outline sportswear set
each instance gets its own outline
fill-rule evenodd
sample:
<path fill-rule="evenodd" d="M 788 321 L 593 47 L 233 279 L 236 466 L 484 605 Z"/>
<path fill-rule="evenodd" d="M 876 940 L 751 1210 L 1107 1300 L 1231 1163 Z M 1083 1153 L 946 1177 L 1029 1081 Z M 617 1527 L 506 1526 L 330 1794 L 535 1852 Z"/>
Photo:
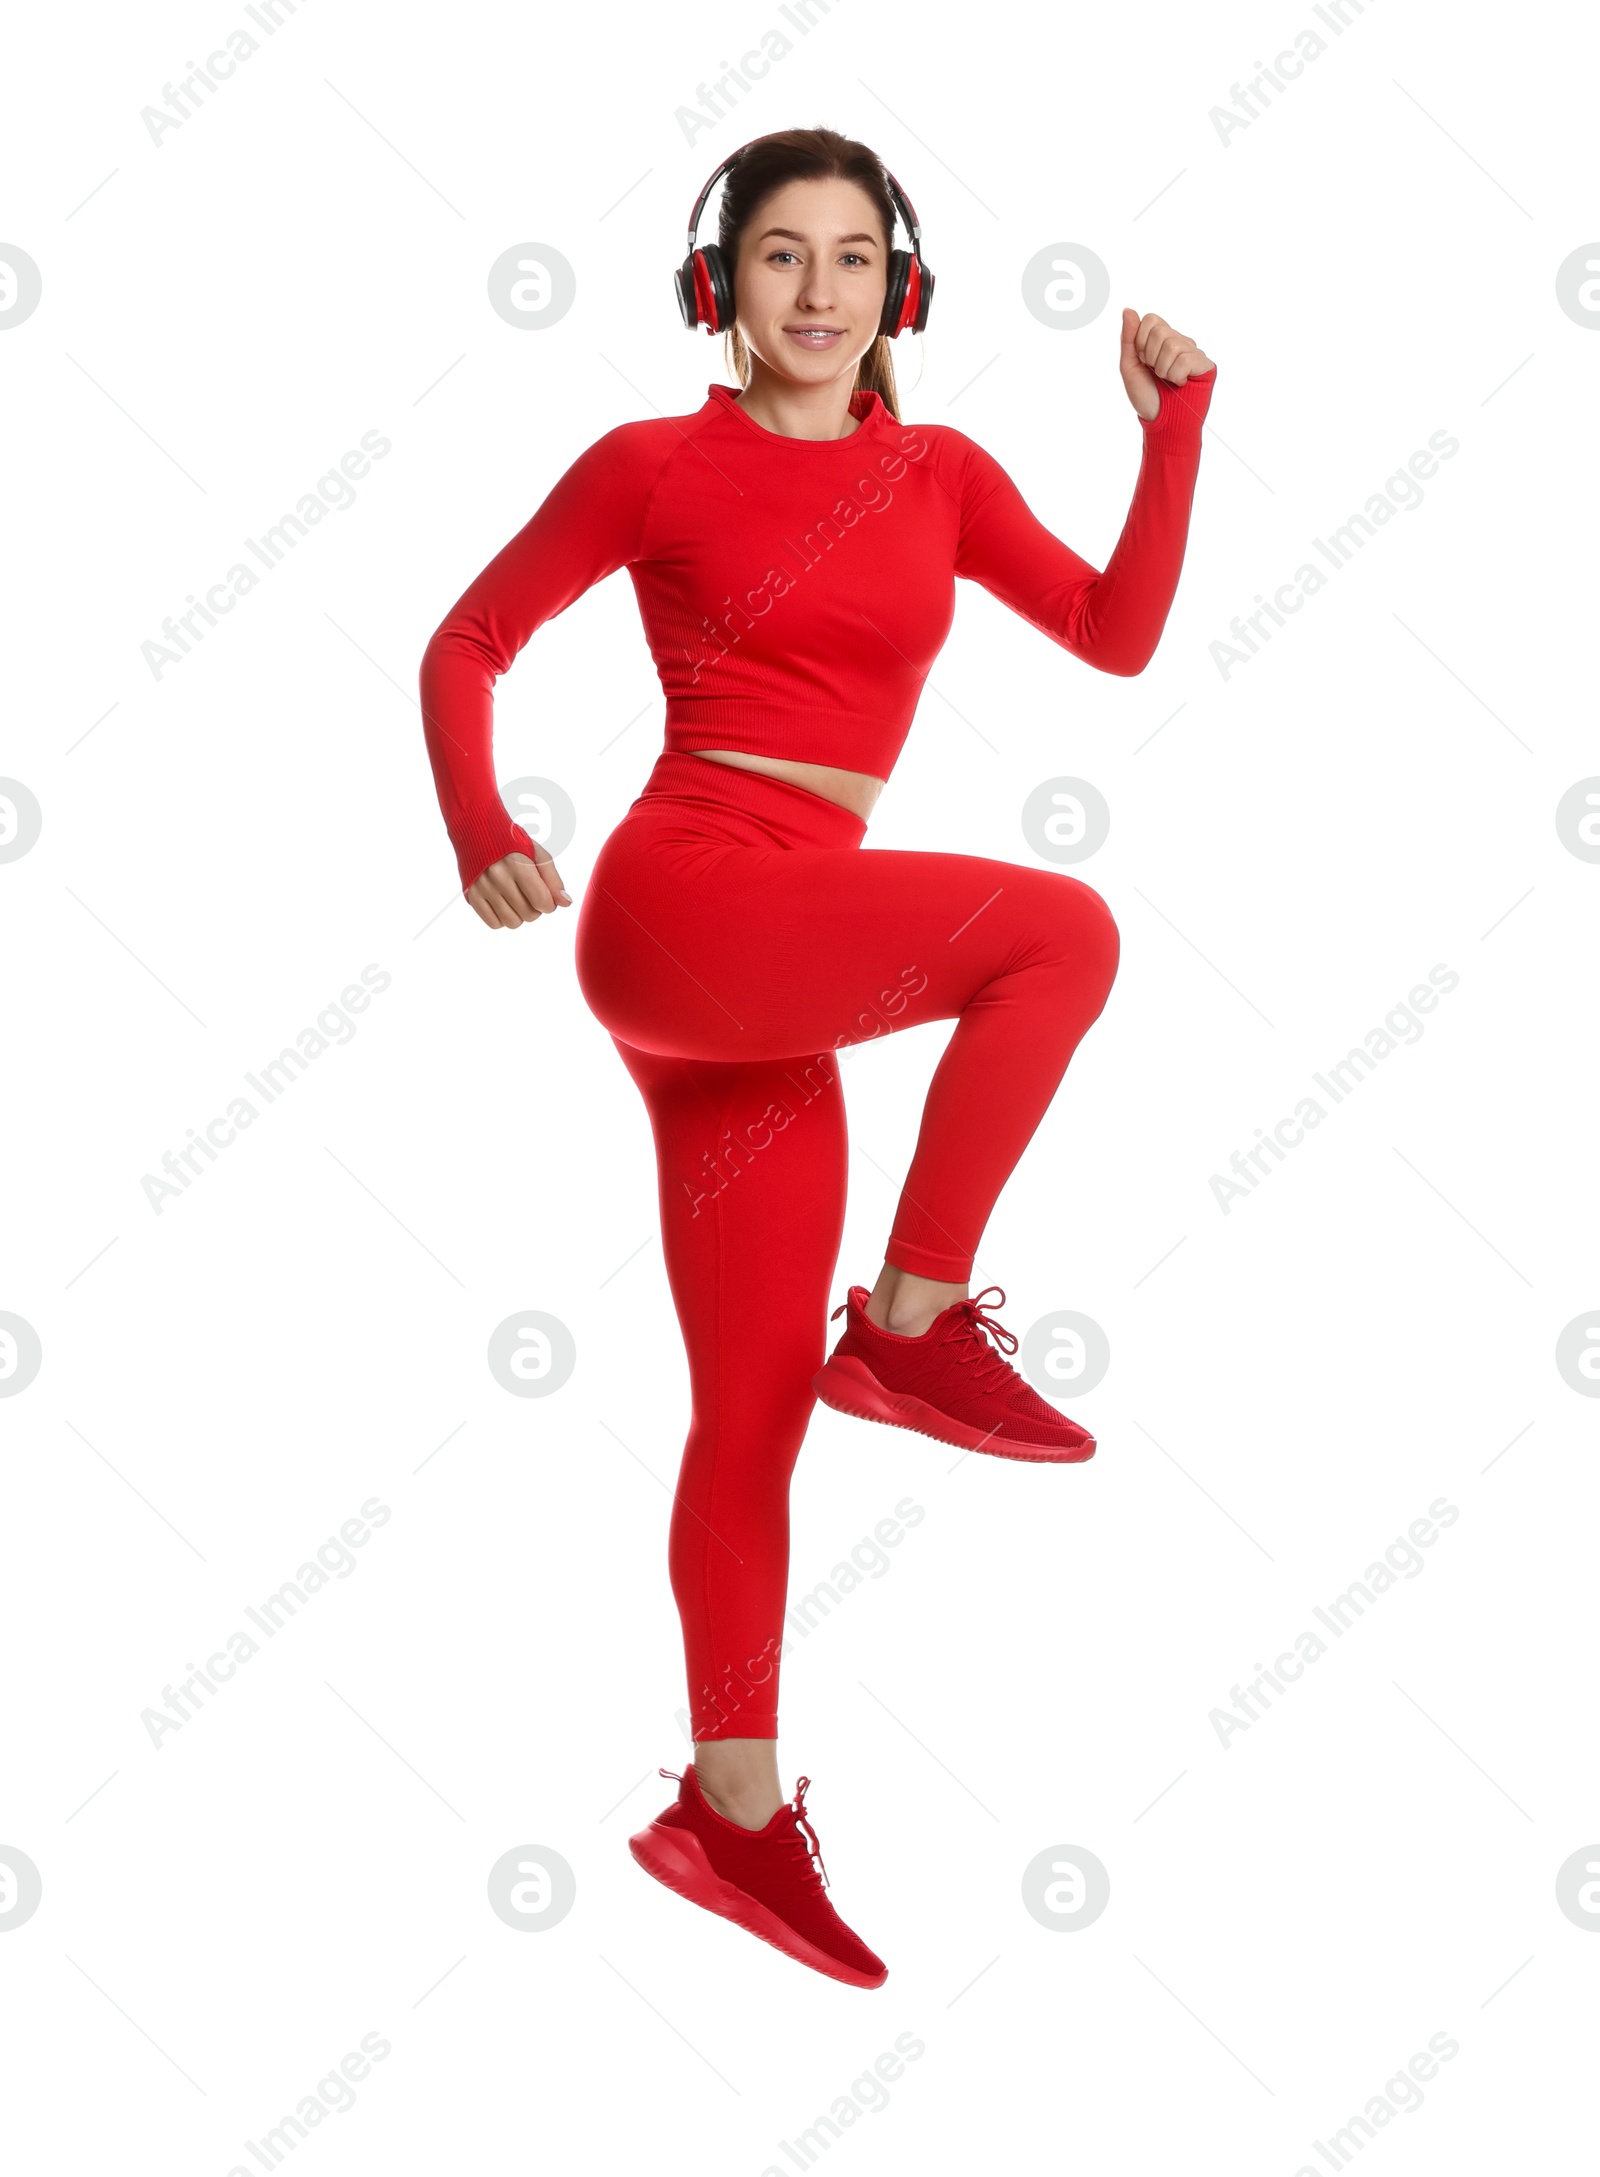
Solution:
<path fill-rule="evenodd" d="M 1073 875 L 979 856 L 865 848 L 865 821 L 806 788 L 693 753 L 726 749 L 889 777 L 954 616 L 956 576 L 976 582 L 1085 664 L 1119 676 L 1139 673 L 1159 642 L 1182 565 L 1213 371 L 1162 390 L 1120 537 L 1100 571 L 1040 524 L 999 462 L 951 426 L 898 424 L 874 391 L 851 398 L 857 428 L 843 440 L 794 440 L 758 426 L 723 385 L 695 413 L 624 423 L 589 445 L 447 614 L 428 644 L 419 675 L 427 752 L 464 889 L 503 855 L 535 849 L 500 801 L 492 760 L 493 688 L 535 631 L 598 582 L 626 567 L 666 702 L 664 746 L 639 794 L 599 850 L 578 914 L 574 962 L 584 996 L 641 1092 L 654 1138 L 664 1261 L 687 1352 L 692 1408 L 668 1544 L 695 1739 L 774 1737 L 787 1578 L 789 1480 L 816 1398 L 916 1428 L 904 1411 L 877 1411 L 859 1379 L 916 1405 L 918 1358 L 877 1343 L 856 1299 L 836 1363 L 823 1369 L 827 1306 L 843 1227 L 848 1148 L 838 1049 L 929 1020 L 956 1021 L 933 1078 L 884 1255 L 893 1266 L 964 1284 L 991 1209 L 1113 984 L 1120 940 L 1106 902 Z M 1013 1456 L 1085 1457 L 1094 1443 L 997 1368 L 972 1301 L 946 1312 L 938 1371 L 968 1385 L 971 1436 Z M 727 1847 L 694 1804 L 712 1855 Z M 681 1840 L 662 1847 L 676 1869 L 692 1849 Z"/>

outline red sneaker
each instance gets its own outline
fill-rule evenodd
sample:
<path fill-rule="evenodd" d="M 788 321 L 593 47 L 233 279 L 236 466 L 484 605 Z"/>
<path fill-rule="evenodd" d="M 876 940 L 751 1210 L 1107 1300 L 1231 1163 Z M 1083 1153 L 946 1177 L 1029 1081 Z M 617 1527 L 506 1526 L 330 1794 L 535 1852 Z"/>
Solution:
<path fill-rule="evenodd" d="M 820 1849 L 803 1804 L 810 1778 L 800 1777 L 794 1801 L 779 1809 L 761 1830 L 751 1830 L 722 1818 L 704 1799 L 693 1765 L 682 1775 L 663 1769 L 659 1773 L 679 1781 L 679 1795 L 652 1823 L 628 1839 L 633 1858 L 650 1874 L 680 1895 L 728 1919 L 802 1963 L 836 1980 L 871 1989 L 883 1985 L 888 1968 L 837 1915 L 823 1892 Z"/>
<path fill-rule="evenodd" d="M 865 1313 L 867 1288 L 855 1284 L 833 1316 L 849 1310 L 848 1325 L 823 1368 L 813 1377 L 813 1389 L 824 1403 L 853 1417 L 905 1427 L 964 1448 L 1031 1462 L 1078 1462 L 1090 1458 L 1097 1447 L 1095 1438 L 1040 1397 L 995 1348 L 1014 1353 L 1019 1340 L 982 1307 L 991 1292 L 1004 1304 L 1005 1290 L 995 1285 L 945 1308 L 921 1337 L 908 1337 L 879 1328 Z"/>

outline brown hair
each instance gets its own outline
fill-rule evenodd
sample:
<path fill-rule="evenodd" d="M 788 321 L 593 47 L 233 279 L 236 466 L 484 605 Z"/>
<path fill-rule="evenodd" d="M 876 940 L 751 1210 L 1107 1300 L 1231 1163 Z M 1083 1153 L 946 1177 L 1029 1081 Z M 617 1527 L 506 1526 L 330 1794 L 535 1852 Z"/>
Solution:
<path fill-rule="evenodd" d="M 761 205 L 774 191 L 798 179 L 841 179 L 857 184 L 871 199 L 882 224 L 886 251 L 893 246 L 894 208 L 879 158 L 868 146 L 825 127 L 778 130 L 746 146 L 724 179 L 720 202 L 717 239 L 731 279 L 735 269 L 740 237 Z M 875 390 L 894 420 L 900 421 L 890 340 L 878 334 L 858 362 L 854 391 Z M 736 323 L 727 329 L 729 366 L 743 388 L 752 377 L 748 351 Z"/>

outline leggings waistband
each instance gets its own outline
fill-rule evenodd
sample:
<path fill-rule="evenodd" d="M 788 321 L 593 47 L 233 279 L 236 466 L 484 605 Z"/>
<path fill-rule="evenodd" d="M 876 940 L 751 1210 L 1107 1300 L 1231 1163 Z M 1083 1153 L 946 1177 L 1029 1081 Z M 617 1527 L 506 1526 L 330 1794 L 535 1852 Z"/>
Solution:
<path fill-rule="evenodd" d="M 702 804 L 745 812 L 783 833 L 791 844 L 817 847 L 858 846 L 866 833 L 866 820 L 840 804 L 772 775 L 708 759 L 687 751 L 661 751 L 633 807 L 662 800 Z"/>

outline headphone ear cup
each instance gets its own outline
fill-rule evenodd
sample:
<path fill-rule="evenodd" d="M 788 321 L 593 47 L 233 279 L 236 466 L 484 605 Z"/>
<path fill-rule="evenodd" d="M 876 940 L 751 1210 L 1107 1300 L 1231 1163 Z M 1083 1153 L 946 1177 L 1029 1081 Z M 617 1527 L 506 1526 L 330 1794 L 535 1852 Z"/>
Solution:
<path fill-rule="evenodd" d="M 921 332 L 927 323 L 935 277 L 915 256 L 911 261 L 909 287 L 901 312 L 900 329 Z"/>
<path fill-rule="evenodd" d="M 691 252 L 674 276 L 674 287 L 683 324 L 691 331 L 702 325 L 714 332 L 723 328 L 719 287 L 720 255 L 714 244 Z"/>
<path fill-rule="evenodd" d="M 695 326 L 704 326 L 715 331 L 716 304 L 710 275 L 707 269 L 703 251 L 697 249 L 692 256 L 695 312 L 693 322 Z"/>
<path fill-rule="evenodd" d="M 703 319 L 713 333 L 727 330 L 734 322 L 735 313 L 732 281 L 724 254 L 716 243 L 707 243 L 695 253 L 705 270 L 709 307 Z"/>
<path fill-rule="evenodd" d="M 907 289 L 902 305 L 897 330 L 910 329 L 916 324 L 921 290 L 921 268 L 918 260 L 912 256 L 908 269 Z"/>
<path fill-rule="evenodd" d="M 674 291 L 682 321 L 687 329 L 694 330 L 697 323 L 696 286 L 694 259 L 690 255 L 674 273 Z"/>
<path fill-rule="evenodd" d="M 910 253 L 896 249 L 891 251 L 888 262 L 885 300 L 879 326 L 879 337 L 894 338 L 901 328 L 912 259 Z"/>
<path fill-rule="evenodd" d="M 918 265 L 918 281 L 919 293 L 912 316 L 911 329 L 920 332 L 924 330 L 927 322 L 935 284 L 935 275 L 924 265 Z"/>

